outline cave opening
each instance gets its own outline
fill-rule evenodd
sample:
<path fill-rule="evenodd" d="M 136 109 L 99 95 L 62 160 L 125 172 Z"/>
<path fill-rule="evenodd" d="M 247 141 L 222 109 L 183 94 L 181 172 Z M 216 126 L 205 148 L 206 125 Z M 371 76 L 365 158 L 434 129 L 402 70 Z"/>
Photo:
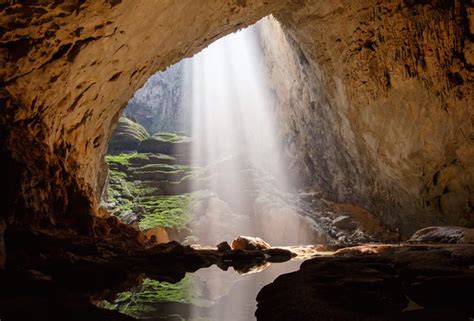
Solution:
<path fill-rule="evenodd" d="M 139 228 L 150 241 L 158 244 L 174 241 L 200 249 L 217 247 L 221 250 L 249 250 L 246 240 L 251 240 L 263 249 L 271 246 L 303 248 L 308 250 L 324 238 L 323 229 L 314 218 L 317 214 L 309 212 L 298 198 L 297 176 L 291 177 L 287 153 L 277 117 L 278 102 L 270 78 L 271 56 L 288 54 L 277 51 L 274 36 L 284 33 L 275 17 L 267 16 L 253 25 L 215 41 L 202 51 L 152 76 L 128 103 L 110 140 L 107 157 L 109 176 L 105 202 L 108 210 L 123 221 Z M 214 266 L 191 273 L 174 285 L 148 278 L 139 286 L 120 294 L 112 301 L 100 301 L 97 305 L 136 317 L 168 317 L 175 315 L 190 320 L 205 318 L 211 320 L 247 321 L 255 318 L 255 298 L 262 287 L 281 274 L 295 271 L 301 262 L 301 257 L 285 263 L 273 264 L 267 261 L 225 269 Z"/>
<path fill-rule="evenodd" d="M 473 1 L 402 1 L 239 0 L 119 1 L 68 0 L 64 1 L 2 1 L 0 8 L 0 188 L 0 320 L 132 320 L 338 320 L 471 320 L 474 312 L 469 292 L 473 289 L 474 223 L 473 29 Z"/>
<path fill-rule="evenodd" d="M 278 118 L 278 98 L 270 80 L 271 57 L 289 53 L 277 52 L 275 37 L 284 33 L 275 17 L 268 16 L 251 26 L 216 41 L 199 53 L 153 75 L 128 103 L 110 140 L 108 151 L 109 177 L 105 202 L 109 211 L 126 223 L 135 225 L 159 243 L 172 240 L 187 244 L 199 244 L 203 246 L 215 246 L 222 242 L 230 243 L 240 235 L 258 237 L 274 245 L 284 246 L 313 244 L 321 240 L 321 228 L 314 218 L 316 214 L 305 211 L 297 196 L 298 176 L 291 174 L 288 153 Z"/>

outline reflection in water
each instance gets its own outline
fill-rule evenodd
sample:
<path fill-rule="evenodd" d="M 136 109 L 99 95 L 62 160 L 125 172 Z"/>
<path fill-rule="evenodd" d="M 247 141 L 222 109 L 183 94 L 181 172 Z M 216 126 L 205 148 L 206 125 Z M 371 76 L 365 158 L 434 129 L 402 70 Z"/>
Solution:
<path fill-rule="evenodd" d="M 230 268 L 226 271 L 220 269 L 216 266 L 199 270 L 194 273 L 188 273 L 184 279 L 175 284 L 148 279 L 144 280 L 143 284 L 126 292 L 119 294 L 114 302 L 102 301 L 100 307 L 117 310 L 125 314 L 141 319 L 201 321 L 205 320 L 220 321 L 246 321 L 255 320 L 256 300 L 257 295 L 263 286 L 272 282 L 277 276 L 298 270 L 302 260 L 292 260 L 287 262 L 274 264 L 266 263 L 249 270 L 242 274 Z"/>
<path fill-rule="evenodd" d="M 225 271 L 220 270 L 214 266 L 208 269 L 203 269 L 196 272 L 194 276 L 201 286 L 199 288 L 203 289 L 201 297 L 195 298 L 204 303 L 208 303 L 208 309 L 205 316 L 201 315 L 199 308 L 194 311 L 190 320 L 200 320 L 200 317 L 206 317 L 211 320 L 246 321 L 255 320 L 256 300 L 257 295 L 261 288 L 267 284 L 271 283 L 277 276 L 298 270 L 301 263 L 299 260 L 293 260 L 285 263 L 275 264 L 267 264 L 265 269 L 255 273 L 249 273 L 242 275 L 238 274 L 232 269 Z"/>

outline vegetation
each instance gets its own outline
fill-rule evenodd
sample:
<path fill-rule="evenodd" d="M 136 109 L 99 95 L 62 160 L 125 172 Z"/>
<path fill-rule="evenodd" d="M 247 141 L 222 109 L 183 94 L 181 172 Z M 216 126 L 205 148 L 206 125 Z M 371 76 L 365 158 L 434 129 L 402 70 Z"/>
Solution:
<path fill-rule="evenodd" d="M 182 228 L 189 222 L 190 216 L 189 204 L 190 202 L 190 193 L 186 194 L 171 196 L 157 196 L 144 198 L 141 204 L 147 214 L 139 221 L 139 227 L 142 229 L 146 229 L 158 226 L 163 227 Z"/>
<path fill-rule="evenodd" d="M 137 318 L 149 313 L 155 312 L 158 309 L 154 306 L 158 303 L 175 302 L 190 303 L 192 299 L 191 290 L 191 283 L 189 277 L 187 276 L 180 281 L 180 282 L 173 284 L 166 282 L 160 282 L 156 280 L 149 279 L 145 279 L 142 285 L 139 286 L 126 292 L 120 293 L 113 302 L 103 301 L 100 304 L 101 307 L 118 311 L 133 317 Z"/>
<path fill-rule="evenodd" d="M 133 152 L 135 153 L 122 153 L 114 155 L 110 154 L 106 156 L 106 161 L 109 165 L 129 165 L 132 163 L 150 163 L 155 161 L 164 160 L 174 160 L 175 158 L 171 156 L 163 154 L 141 153 Z M 167 164 L 162 164 L 165 165 Z"/>
<path fill-rule="evenodd" d="M 164 227 L 181 228 L 187 225 L 190 219 L 189 204 L 189 194 L 166 196 L 159 195 L 161 190 L 149 184 L 157 179 L 164 180 L 162 184 L 179 184 L 192 177 L 194 170 L 188 165 L 161 163 L 168 161 L 173 161 L 174 158 L 164 154 L 140 153 L 125 153 L 114 155 L 107 155 L 106 160 L 109 166 L 109 176 L 108 197 L 109 207 L 114 215 L 122 219 L 131 213 L 138 214 L 138 223 L 141 230 L 156 227 Z"/>

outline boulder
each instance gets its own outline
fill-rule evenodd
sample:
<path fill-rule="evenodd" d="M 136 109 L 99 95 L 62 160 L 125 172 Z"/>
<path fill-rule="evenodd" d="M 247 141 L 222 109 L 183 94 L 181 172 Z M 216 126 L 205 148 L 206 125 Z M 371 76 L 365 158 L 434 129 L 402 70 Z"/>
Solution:
<path fill-rule="evenodd" d="M 474 276 L 471 266 L 473 257 L 469 250 L 473 245 L 410 245 L 398 246 L 392 245 L 389 251 L 378 249 L 377 255 L 361 253 L 357 255 L 316 257 L 302 262 L 299 271 L 282 275 L 263 288 L 258 295 L 256 316 L 259 321 L 278 321 L 297 320 L 320 321 L 330 320 L 334 321 L 359 320 L 369 321 L 418 320 L 461 320 L 468 320 L 474 313 L 472 297 L 466 294 L 471 292 L 474 285 Z M 460 248 L 464 248 L 462 260 L 454 255 Z"/>
<path fill-rule="evenodd" d="M 408 242 L 419 243 L 449 243 L 453 244 L 468 243 L 474 243 L 474 228 L 469 228 L 450 226 L 435 226 L 421 229 L 415 232 Z"/>
<path fill-rule="evenodd" d="M 354 230 L 358 227 L 357 226 L 350 217 L 345 215 L 340 215 L 342 216 L 339 216 L 333 221 L 333 225 L 339 229 L 348 230 Z"/>
<path fill-rule="evenodd" d="M 145 128 L 139 124 L 125 117 L 120 117 L 118 124 L 111 137 L 108 147 L 108 153 L 114 154 L 124 152 L 132 151 L 136 151 L 141 141 L 147 138 L 149 135 Z"/>
<path fill-rule="evenodd" d="M 166 243 L 170 242 L 169 236 L 165 228 L 161 227 L 155 227 L 153 228 L 147 229 L 143 231 L 144 235 L 149 239 L 154 241 L 154 242 L 158 244 L 162 243 Z"/>
<path fill-rule="evenodd" d="M 228 242 L 223 241 L 225 242 L 222 242 L 217 245 L 217 249 L 219 252 L 223 252 L 232 250 L 232 249 L 228 243 Z"/>
<path fill-rule="evenodd" d="M 231 248 L 234 250 L 267 250 L 271 248 L 271 246 L 267 243 L 258 237 L 240 236 L 239 237 L 232 241 Z"/>

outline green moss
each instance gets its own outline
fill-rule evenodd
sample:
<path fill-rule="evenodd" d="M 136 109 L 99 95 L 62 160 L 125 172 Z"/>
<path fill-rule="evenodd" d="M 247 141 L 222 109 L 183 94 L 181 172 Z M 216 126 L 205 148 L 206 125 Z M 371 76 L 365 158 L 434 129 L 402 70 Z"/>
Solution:
<path fill-rule="evenodd" d="M 131 291 L 120 293 L 113 302 L 103 301 L 99 304 L 100 307 L 118 311 L 133 317 L 139 317 L 152 312 L 156 311 L 155 304 L 162 302 L 174 302 L 189 303 L 192 301 L 191 288 L 191 282 L 188 275 L 179 282 L 174 284 L 166 282 L 161 282 L 150 279 L 145 279 L 142 285 L 131 290 Z"/>
<path fill-rule="evenodd" d="M 106 156 L 106 161 L 109 165 L 113 163 L 123 165 L 128 165 L 129 163 L 130 155 L 132 155 L 133 154 L 121 153 L 123 154 L 111 155 L 110 154 Z"/>
<path fill-rule="evenodd" d="M 150 161 L 148 162 L 163 160 L 175 160 L 175 158 L 171 156 L 164 154 L 140 153 L 122 153 L 118 154 L 111 155 L 113 154 L 106 155 L 106 161 L 109 166 L 116 164 L 126 166 L 130 165 L 135 162 L 140 161 Z"/>
<path fill-rule="evenodd" d="M 182 228 L 189 223 L 190 215 L 189 205 L 190 201 L 190 193 L 174 196 L 163 196 L 147 197 L 142 200 L 141 205 L 147 213 L 139 222 L 139 226 L 142 230 L 159 226 L 164 227 Z"/>
<path fill-rule="evenodd" d="M 139 228 L 146 229 L 156 227 L 169 227 L 180 228 L 185 226 L 189 223 L 190 215 L 189 206 L 190 194 L 185 194 L 173 196 L 143 196 L 152 194 L 156 190 L 152 187 L 146 187 L 139 182 L 127 181 L 127 175 L 122 172 L 114 170 L 110 170 L 110 180 L 108 188 L 108 201 L 115 205 L 110 209 L 114 215 L 121 217 L 133 211 L 138 208 L 141 208 L 142 218 L 139 222 Z"/>
<path fill-rule="evenodd" d="M 133 152 L 105 156 L 109 167 L 109 173 L 108 200 L 111 212 L 116 216 L 121 217 L 132 212 L 138 215 L 140 228 L 144 229 L 156 227 L 171 227 L 180 228 L 186 226 L 190 220 L 189 201 L 189 194 L 173 196 L 155 196 L 162 194 L 168 187 L 173 188 L 187 180 L 191 179 L 198 170 L 188 165 L 174 164 L 175 158 L 168 155 L 157 153 L 143 153 Z M 170 142 L 186 142 L 189 138 L 181 133 L 163 133 L 156 134 L 152 138 Z"/>

